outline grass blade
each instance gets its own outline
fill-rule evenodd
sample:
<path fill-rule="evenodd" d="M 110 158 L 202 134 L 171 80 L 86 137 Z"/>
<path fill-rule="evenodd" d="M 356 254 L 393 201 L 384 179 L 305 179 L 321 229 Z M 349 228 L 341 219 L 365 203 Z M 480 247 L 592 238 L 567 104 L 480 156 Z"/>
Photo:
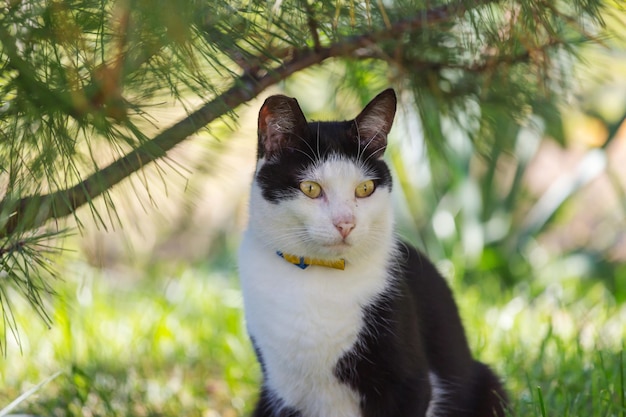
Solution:
<path fill-rule="evenodd" d="M 542 391 L 540 386 L 537 386 L 537 390 L 539 403 L 542 417 L 547 417 L 544 400 L 543 398 Z"/>
<path fill-rule="evenodd" d="M 0 411 L 0 417 L 6 416 L 22 402 L 32 395 L 44 386 L 62 374 L 62 371 L 58 371 L 35 386 L 25 392 Z"/>
<path fill-rule="evenodd" d="M 626 387 L 624 387 L 624 349 L 623 347 L 619 354 L 619 387 L 621 406 L 622 406 L 621 413 L 622 417 L 626 417 Z"/>

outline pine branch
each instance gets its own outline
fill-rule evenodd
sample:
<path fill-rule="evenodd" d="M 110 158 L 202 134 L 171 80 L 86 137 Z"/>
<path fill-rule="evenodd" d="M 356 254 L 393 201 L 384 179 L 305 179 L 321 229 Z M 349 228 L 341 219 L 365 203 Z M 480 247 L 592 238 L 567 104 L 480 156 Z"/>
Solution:
<path fill-rule="evenodd" d="M 128 57 L 128 29 L 130 17 L 130 7 L 122 4 L 117 12 L 120 17 L 114 28 L 118 38 L 113 44 L 112 57 L 109 63 L 105 61 L 97 65 L 91 61 L 86 65 L 90 73 L 90 79 L 83 85 L 77 83 L 66 88 L 51 88 L 33 73 L 32 63 L 22 57 L 18 51 L 18 44 L 23 41 L 12 35 L 6 26 L 0 25 L 0 46 L 7 59 L 6 65 L 17 72 L 16 82 L 28 95 L 29 100 L 38 107 L 49 108 L 50 103 L 54 103 L 55 110 L 74 119 L 81 125 L 87 125 L 90 121 L 88 117 L 99 113 L 120 123 L 127 120 L 128 112 L 127 103 L 122 94 L 122 88 L 123 78 L 130 77 L 161 50 L 166 47 L 167 43 L 162 44 L 157 48 L 146 50 L 140 56 Z"/>
<path fill-rule="evenodd" d="M 413 17 L 396 22 L 382 30 L 350 37 L 325 47 L 318 45 L 313 49 L 292 49 L 283 55 L 291 57 L 278 67 L 262 75 L 248 72 L 234 80 L 230 88 L 185 118 L 106 167 L 95 172 L 83 181 L 69 188 L 56 191 L 48 194 L 27 196 L 15 201 L 5 197 L 0 203 L 0 213 L 7 217 L 0 229 L 0 238 L 7 237 L 17 231 L 24 232 L 39 227 L 49 220 L 68 216 L 81 206 L 91 201 L 148 164 L 165 156 L 168 151 L 204 126 L 258 95 L 267 88 L 306 68 L 319 64 L 330 58 L 339 57 L 366 57 L 371 54 L 370 49 L 384 41 L 396 38 L 403 33 L 417 32 L 435 24 L 445 23 L 461 16 L 469 10 L 497 2 L 497 0 L 479 0 L 467 6 L 462 3 L 434 8 L 417 14 Z"/>
<path fill-rule="evenodd" d="M 73 105 L 70 93 L 62 93 L 51 90 L 43 83 L 39 80 L 29 71 L 30 65 L 23 59 L 22 59 L 17 51 L 16 41 L 10 34 L 6 28 L 0 25 L 0 44 L 8 59 L 9 66 L 17 71 L 18 75 L 16 80 L 29 95 L 31 100 L 39 104 L 54 102 L 58 108 L 78 121 L 82 119 L 83 114 Z"/>
<path fill-rule="evenodd" d="M 303 0 L 302 2 L 307 15 L 307 23 L 313 39 L 314 46 L 314 50 L 318 51 L 322 48 L 319 36 L 318 29 L 318 25 L 316 19 L 315 21 L 314 12 L 311 6 L 307 0 Z"/>
<path fill-rule="evenodd" d="M 26 240 L 18 240 L 18 241 L 7 244 L 0 246 L 0 259 L 6 254 L 22 250 L 28 243 Z"/>

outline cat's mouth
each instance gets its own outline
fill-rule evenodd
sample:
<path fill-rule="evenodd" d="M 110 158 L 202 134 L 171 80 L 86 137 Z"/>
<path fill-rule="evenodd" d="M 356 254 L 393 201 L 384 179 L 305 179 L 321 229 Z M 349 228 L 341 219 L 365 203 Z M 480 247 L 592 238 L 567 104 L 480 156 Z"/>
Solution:
<path fill-rule="evenodd" d="M 334 252 L 344 252 L 349 249 L 352 245 L 348 242 L 344 240 L 341 240 L 341 241 L 329 243 L 324 244 L 323 247 L 328 250 Z"/>
<path fill-rule="evenodd" d="M 319 236 L 312 235 L 311 240 L 317 247 L 320 252 L 320 255 L 324 257 L 333 257 L 340 256 L 352 248 L 354 243 L 351 235 L 344 238 L 338 236 L 325 234 L 323 235 Z"/>

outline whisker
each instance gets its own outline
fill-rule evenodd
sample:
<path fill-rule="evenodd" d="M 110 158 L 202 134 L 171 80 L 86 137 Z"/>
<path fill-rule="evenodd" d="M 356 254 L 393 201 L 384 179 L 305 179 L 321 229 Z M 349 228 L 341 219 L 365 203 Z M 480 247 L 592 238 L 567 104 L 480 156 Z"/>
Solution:
<path fill-rule="evenodd" d="M 360 136 L 360 132 L 358 123 L 357 123 L 355 119 L 355 125 L 357 133 L 357 160 L 360 160 L 362 156 L 361 143 Z"/>
<path fill-rule="evenodd" d="M 287 148 L 289 149 L 301 153 L 307 157 L 312 163 L 316 163 L 317 161 L 310 155 L 306 152 L 298 148 L 292 147 Z"/>
<path fill-rule="evenodd" d="M 374 157 L 378 157 L 377 154 L 382 153 L 385 151 L 387 146 L 386 145 L 382 147 L 381 147 L 370 154 L 363 162 L 363 163 L 367 163 L 368 161 Z"/>
<path fill-rule="evenodd" d="M 378 134 L 379 134 L 381 130 L 378 130 L 373 136 L 369 138 L 364 148 L 364 151 L 367 150 L 367 149 L 374 140 Z"/>
<path fill-rule="evenodd" d="M 316 154 L 318 162 L 319 161 L 321 161 L 320 142 L 320 123 L 318 122 L 317 124 L 316 141 L 317 154 Z"/>
<path fill-rule="evenodd" d="M 313 163 L 320 159 L 319 158 L 319 148 L 318 146 L 318 151 L 316 155 L 316 152 L 308 141 L 304 138 L 300 136 L 297 136 L 308 148 L 311 152 L 311 156 L 310 154 L 309 157 Z M 318 128 L 318 135 L 319 133 L 319 126 Z"/>
<path fill-rule="evenodd" d="M 358 143 L 357 144 L 357 160 L 362 160 L 363 155 L 365 154 L 367 150 L 374 141 L 378 135 L 383 132 L 382 127 L 377 131 L 366 141 L 365 140 L 365 145 L 362 149 L 361 146 L 364 141 L 361 140 L 361 134 L 358 123 L 355 122 L 355 127 L 356 125 Z M 368 161 L 373 157 L 384 151 L 386 149 L 386 145 L 375 150 L 363 161 L 364 163 Z"/>

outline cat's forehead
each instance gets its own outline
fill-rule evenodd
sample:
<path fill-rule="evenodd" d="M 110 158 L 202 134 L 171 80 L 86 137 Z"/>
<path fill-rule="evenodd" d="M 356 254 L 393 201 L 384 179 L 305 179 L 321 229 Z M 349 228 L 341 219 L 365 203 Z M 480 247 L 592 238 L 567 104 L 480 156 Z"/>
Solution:
<path fill-rule="evenodd" d="M 301 180 L 312 179 L 321 181 L 336 180 L 340 179 L 346 181 L 355 180 L 359 181 L 375 177 L 375 173 L 359 160 L 347 157 L 345 155 L 334 153 L 323 159 L 317 160 L 304 169 L 301 175 Z"/>

